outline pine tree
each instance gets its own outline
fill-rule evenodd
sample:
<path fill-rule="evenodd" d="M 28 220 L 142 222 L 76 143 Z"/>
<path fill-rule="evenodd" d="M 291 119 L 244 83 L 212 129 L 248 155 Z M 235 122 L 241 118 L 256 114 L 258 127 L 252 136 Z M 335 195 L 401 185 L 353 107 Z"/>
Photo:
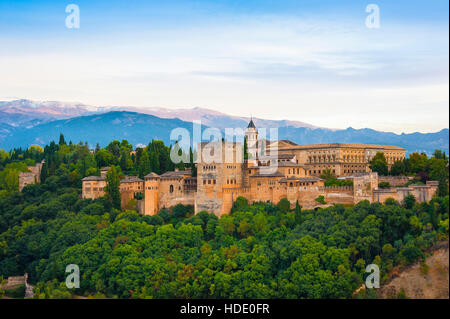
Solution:
<path fill-rule="evenodd" d="M 62 145 L 67 145 L 63 134 L 61 133 L 60 132 L 59 143 L 57 143 L 61 146 Z"/>
<path fill-rule="evenodd" d="M 152 167 L 151 164 L 147 151 L 143 150 L 140 158 L 139 171 L 139 175 L 141 179 L 152 171 Z"/>
<path fill-rule="evenodd" d="M 44 183 L 48 176 L 48 165 L 46 160 L 42 166 L 41 170 L 41 174 L 40 179 L 41 179 L 41 183 Z"/>
<path fill-rule="evenodd" d="M 149 156 L 151 167 L 155 173 L 160 174 L 161 172 L 158 156 L 158 155 L 155 151 L 151 151 Z"/>

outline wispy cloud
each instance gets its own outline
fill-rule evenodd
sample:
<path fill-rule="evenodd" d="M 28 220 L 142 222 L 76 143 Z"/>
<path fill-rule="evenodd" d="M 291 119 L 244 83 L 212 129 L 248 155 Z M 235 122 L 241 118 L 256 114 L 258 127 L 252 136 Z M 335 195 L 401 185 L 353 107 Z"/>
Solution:
<path fill-rule="evenodd" d="M 385 19 L 380 30 L 367 29 L 364 25 L 364 11 L 358 16 L 351 16 L 340 13 L 336 15 L 314 13 L 314 5 L 308 5 L 308 14 L 278 10 L 272 15 L 269 10 L 252 12 L 237 5 L 222 14 L 209 15 L 201 2 L 197 7 L 193 5 L 186 7 L 193 17 L 174 23 L 174 18 L 182 14 L 175 12 L 166 23 L 156 16 L 165 10 L 142 10 L 147 14 L 153 14 L 156 21 L 133 19 L 128 11 L 118 22 L 108 16 L 108 11 L 93 25 L 92 9 L 87 11 L 80 32 L 52 28 L 32 33 L 0 33 L 0 95 L 40 99 L 80 101 L 91 104 L 177 107 L 182 106 L 202 106 L 230 112 L 237 115 L 255 114 L 274 119 L 290 118 L 328 127 L 369 127 L 401 131 L 434 131 L 447 126 L 448 104 L 448 21 L 408 21 L 404 19 Z M 430 116 L 422 116 L 424 107 Z M 395 121 L 385 121 L 387 114 Z"/>

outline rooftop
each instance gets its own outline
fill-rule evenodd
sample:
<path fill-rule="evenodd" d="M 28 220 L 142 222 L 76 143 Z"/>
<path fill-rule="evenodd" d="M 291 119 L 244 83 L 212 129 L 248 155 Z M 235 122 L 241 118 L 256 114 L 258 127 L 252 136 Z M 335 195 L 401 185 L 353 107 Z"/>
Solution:
<path fill-rule="evenodd" d="M 170 171 L 166 172 L 159 176 L 162 178 L 182 178 L 185 176 L 192 176 L 192 174 L 191 170 L 185 170 L 181 171 Z"/>
<path fill-rule="evenodd" d="M 142 182 L 144 181 L 136 176 L 124 176 L 126 177 L 119 182 L 124 183 L 131 183 L 138 182 Z"/>
<path fill-rule="evenodd" d="M 257 173 L 249 176 L 250 178 L 259 177 L 284 177 L 284 174 L 280 173 L 282 172 L 277 171 L 273 173 L 269 173 L 265 174 L 260 172 L 262 171 L 260 171 Z"/>
<path fill-rule="evenodd" d="M 143 178 L 160 178 L 160 176 L 153 172 L 152 172 L 148 174 Z"/>
<path fill-rule="evenodd" d="M 82 181 L 105 181 L 105 178 L 100 176 L 90 176 L 83 178 Z"/>
<path fill-rule="evenodd" d="M 323 180 L 323 179 L 316 177 L 296 177 L 292 176 L 290 177 L 281 179 L 279 182 L 282 183 L 289 181 L 295 181 L 293 180 L 300 182 L 315 182 Z"/>
<path fill-rule="evenodd" d="M 312 149 L 317 148 L 317 149 L 324 148 L 359 148 L 372 149 L 391 150 L 406 151 L 404 148 L 396 146 L 390 145 L 365 144 L 341 143 L 314 144 L 304 145 L 298 145 L 290 141 L 288 141 L 294 145 L 290 148 L 283 148 L 283 151 L 286 150 Z M 285 142 L 289 140 L 283 140 L 283 142 Z"/>

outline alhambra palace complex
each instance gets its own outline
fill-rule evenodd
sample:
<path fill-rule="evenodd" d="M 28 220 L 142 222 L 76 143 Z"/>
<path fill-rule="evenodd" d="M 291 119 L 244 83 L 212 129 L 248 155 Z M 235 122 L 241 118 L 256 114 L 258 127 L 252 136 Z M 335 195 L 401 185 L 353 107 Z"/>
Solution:
<path fill-rule="evenodd" d="M 143 200 L 137 200 L 137 208 L 143 215 L 156 215 L 161 209 L 173 207 L 177 204 L 193 205 L 196 212 L 207 211 L 217 215 L 228 214 L 234 202 L 239 196 L 243 196 L 251 203 L 259 201 L 277 203 L 283 198 L 287 198 L 293 208 L 297 201 L 302 207 L 309 208 L 320 206 L 315 199 L 322 195 L 327 204 L 354 204 L 363 200 L 371 202 L 384 202 L 388 197 L 400 201 L 409 194 L 414 195 L 417 201 L 429 201 L 437 190 L 438 182 L 430 181 L 425 185 L 412 185 L 408 187 L 392 187 L 388 189 L 378 189 L 378 182 L 387 181 L 393 186 L 406 184 L 408 177 L 380 177 L 369 169 L 369 162 L 379 152 L 384 153 L 389 167 L 396 161 L 404 159 L 406 150 L 397 146 L 334 143 L 330 144 L 299 145 L 287 140 L 275 141 L 261 148 L 257 129 L 251 120 L 245 133 L 248 149 L 248 160 L 235 160 L 243 157 L 243 147 L 241 143 L 225 142 L 200 143 L 197 167 L 197 176 L 193 178 L 191 170 L 166 172 L 160 175 L 149 173 L 143 180 L 136 177 L 126 177 L 121 180 L 120 187 L 123 208 L 138 194 L 143 194 Z M 103 168 L 100 176 L 92 176 L 84 178 L 82 184 L 82 197 L 94 199 L 104 196 L 105 179 L 108 168 Z M 324 182 L 319 176 L 328 169 L 340 178 L 353 180 L 353 186 L 324 186 Z M 209 145 L 208 154 L 212 154 L 214 160 L 206 160 L 201 154 Z M 264 155 L 258 154 L 258 149 L 264 149 Z M 277 149 L 277 155 L 271 155 L 271 150 Z M 214 154 L 217 149 L 222 151 Z"/>

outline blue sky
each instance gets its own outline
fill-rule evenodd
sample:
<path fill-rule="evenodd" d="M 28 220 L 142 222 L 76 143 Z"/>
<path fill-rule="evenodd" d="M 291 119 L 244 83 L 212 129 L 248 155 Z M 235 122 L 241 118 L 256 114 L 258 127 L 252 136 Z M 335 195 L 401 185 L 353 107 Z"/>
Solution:
<path fill-rule="evenodd" d="M 339 128 L 365 127 L 398 132 L 433 132 L 449 126 L 448 121 L 448 1 L 284 1 L 252 0 L 240 1 L 18 1 L 0 1 L 0 100 L 23 98 L 42 100 L 76 101 L 96 105 L 126 105 L 175 108 L 201 106 L 236 115 L 305 121 L 320 126 Z M 72 2 L 80 7 L 81 29 L 67 29 L 65 7 Z M 380 29 L 369 29 L 365 26 L 366 6 L 372 2 L 380 7 Z"/>

